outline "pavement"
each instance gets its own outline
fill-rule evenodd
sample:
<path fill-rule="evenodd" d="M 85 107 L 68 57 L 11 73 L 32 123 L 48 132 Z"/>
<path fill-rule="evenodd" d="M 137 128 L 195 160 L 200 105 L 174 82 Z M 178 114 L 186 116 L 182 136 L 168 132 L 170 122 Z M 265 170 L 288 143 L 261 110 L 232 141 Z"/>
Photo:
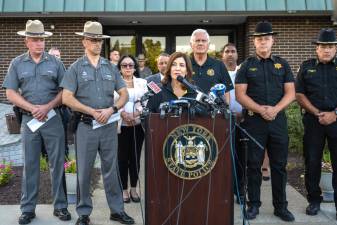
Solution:
<path fill-rule="evenodd" d="M 295 222 L 291 223 L 283 222 L 279 218 L 274 216 L 273 213 L 271 186 L 270 181 L 266 182 L 264 181 L 262 185 L 261 196 L 263 204 L 260 209 L 260 213 L 256 219 L 245 223 L 247 224 L 254 225 L 276 225 L 280 224 L 307 225 L 337 225 L 336 215 L 336 211 L 333 203 L 321 203 L 321 210 L 317 216 L 309 216 L 305 214 L 305 209 L 307 205 L 306 199 L 290 185 L 287 185 L 287 198 L 289 202 L 289 210 L 295 215 Z M 103 187 L 102 179 L 100 179 L 98 187 L 95 190 L 93 194 L 93 211 L 90 217 L 93 225 L 116 225 L 121 223 L 110 221 L 109 218 L 109 209 L 107 204 Z M 74 205 L 72 203 L 68 208 L 72 215 L 72 220 L 64 222 L 59 220 L 53 216 L 53 209 L 52 205 L 37 205 L 36 212 L 37 217 L 29 224 L 34 225 L 71 225 L 75 224 L 77 217 Z M 18 224 L 18 218 L 21 214 L 19 205 L 1 205 L 0 201 L 0 225 L 13 225 Z M 125 204 L 125 209 L 127 213 L 135 219 L 136 225 L 145 225 L 143 224 L 145 213 L 144 203 L 143 199 L 141 203 L 133 203 Z M 234 203 L 234 224 L 237 225 L 243 224 L 240 210 L 240 206 Z M 141 162 L 140 181 L 140 185 L 139 189 L 144 193 L 144 160 L 142 156 Z M 3 123 L 4 116 L 3 104 L 0 104 L 0 124 Z M 18 136 L 11 138 L 10 136 L 11 141 L 17 141 Z M 97 162 L 95 166 L 99 166 L 99 162 Z"/>
<path fill-rule="evenodd" d="M 337 222 L 335 218 L 336 213 L 335 208 L 333 203 L 321 203 L 321 210 L 317 216 L 309 216 L 305 214 L 305 208 L 307 205 L 306 199 L 290 185 L 287 185 L 287 195 L 289 203 L 289 209 L 295 216 L 295 222 L 291 223 L 287 223 L 282 221 L 273 215 L 273 209 L 271 199 L 271 187 L 270 182 L 263 182 L 262 187 L 262 200 L 263 204 L 260 210 L 259 216 L 254 220 L 248 222 L 245 224 L 258 225 L 277 225 L 282 224 L 305 225 L 337 225 Z M 107 204 L 103 187 L 102 178 L 93 194 L 93 211 L 90 217 L 93 225 L 116 225 L 120 223 L 109 221 L 109 209 Z M 37 217 L 32 221 L 31 225 L 66 225 L 75 224 L 77 217 L 74 205 L 70 205 L 68 208 L 72 215 L 72 220 L 65 222 L 60 221 L 52 215 L 53 209 L 52 205 L 37 205 L 36 211 Z M 13 225 L 18 224 L 17 220 L 20 215 L 20 205 L 0 205 L 0 225 Z M 125 204 L 125 211 L 136 220 L 136 225 L 144 225 L 143 215 L 145 215 L 144 202 L 140 203 L 131 203 Z M 239 205 L 234 204 L 234 224 L 237 225 L 243 224 Z M 140 191 L 144 191 L 144 174 L 142 168 L 140 177 L 141 181 Z"/>

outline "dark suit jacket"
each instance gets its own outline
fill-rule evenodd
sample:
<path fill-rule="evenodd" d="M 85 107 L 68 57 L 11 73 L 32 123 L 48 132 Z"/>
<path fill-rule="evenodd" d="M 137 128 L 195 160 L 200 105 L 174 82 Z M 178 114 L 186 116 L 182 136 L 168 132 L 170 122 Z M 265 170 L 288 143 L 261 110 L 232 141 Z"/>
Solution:
<path fill-rule="evenodd" d="M 147 83 L 150 83 L 152 81 L 156 83 L 156 84 L 161 83 L 161 78 L 160 73 L 155 73 L 157 74 L 151 75 L 145 78 L 147 81 Z"/>

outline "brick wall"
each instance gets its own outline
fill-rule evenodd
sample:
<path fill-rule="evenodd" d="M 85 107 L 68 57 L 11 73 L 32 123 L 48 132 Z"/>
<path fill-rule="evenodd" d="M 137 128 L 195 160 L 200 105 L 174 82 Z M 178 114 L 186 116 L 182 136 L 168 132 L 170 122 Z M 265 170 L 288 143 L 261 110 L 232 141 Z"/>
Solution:
<path fill-rule="evenodd" d="M 246 28 L 245 24 L 242 24 L 237 27 L 237 41 L 236 43 L 238 55 L 238 63 L 242 63 L 244 61 L 246 54 L 246 35 Z"/>
<path fill-rule="evenodd" d="M 52 46 L 55 46 L 61 49 L 62 60 L 67 67 L 83 54 L 83 48 L 80 36 L 74 34 L 74 32 L 82 32 L 85 21 L 90 20 L 90 18 L 39 18 L 44 24 L 46 32 L 47 31 L 53 32 L 53 36 L 46 39 L 46 51 Z M 24 37 L 17 35 L 16 32 L 20 30 L 25 30 L 25 25 L 28 18 L 0 18 L 0 85 L 2 85 L 4 77 L 6 73 L 11 60 L 17 56 L 23 53 L 27 50 L 24 44 Z M 0 102 L 5 101 L 5 94 L 3 89 L 0 89 Z M 49 27 L 54 24 L 54 31 Z"/>
<path fill-rule="evenodd" d="M 325 28 L 332 27 L 332 23 L 329 16 L 316 16 L 314 17 L 248 17 L 246 24 L 246 32 L 249 33 L 253 32 L 257 23 L 262 20 L 267 20 L 272 23 L 273 27 L 273 31 L 279 33 L 276 37 L 276 42 L 273 48 L 273 53 L 285 58 L 290 64 L 295 75 L 301 63 L 305 60 L 309 58 L 315 57 L 315 45 L 310 43 L 317 39 L 317 34 L 321 28 Z M 246 38 L 246 56 L 254 53 L 254 48 L 251 36 L 250 38 Z"/>
<path fill-rule="evenodd" d="M 310 43 L 315 39 L 320 28 L 333 26 L 328 16 L 302 17 L 292 17 L 248 17 L 246 23 L 238 26 L 237 33 L 237 43 L 240 63 L 249 55 L 254 53 L 252 38 L 247 38 L 247 34 L 253 32 L 256 24 L 260 20 L 265 19 L 273 23 L 273 30 L 280 33 L 276 37 L 276 44 L 274 45 L 273 52 L 288 60 L 295 74 L 301 62 L 310 57 L 315 57 L 315 46 Z M 79 37 L 73 33 L 82 30 L 84 22 L 92 18 L 39 18 L 44 24 L 46 30 L 54 33 L 54 35 L 46 40 L 46 50 L 53 46 L 58 46 L 62 51 L 62 59 L 66 67 L 67 67 L 77 58 L 83 54 L 83 48 Z M 24 38 L 16 34 L 17 31 L 24 30 L 27 18 L 0 18 L 0 85 L 2 83 L 11 59 L 21 54 L 26 51 L 23 40 Z M 0 102 L 5 101 L 4 89 L 0 89 Z M 49 29 L 52 24 L 56 27 L 54 30 Z"/>

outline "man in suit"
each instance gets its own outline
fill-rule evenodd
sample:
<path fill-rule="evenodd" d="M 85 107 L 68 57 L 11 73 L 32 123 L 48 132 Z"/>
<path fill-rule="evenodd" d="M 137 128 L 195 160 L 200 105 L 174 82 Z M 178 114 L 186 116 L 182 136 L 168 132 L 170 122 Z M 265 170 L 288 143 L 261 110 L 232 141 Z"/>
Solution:
<path fill-rule="evenodd" d="M 170 57 L 169 54 L 165 53 L 161 53 L 157 58 L 156 60 L 157 64 L 157 67 L 159 72 L 153 75 L 151 75 L 145 78 L 146 79 L 148 83 L 152 81 L 153 81 L 158 84 L 159 83 L 160 83 L 164 76 L 165 75 L 163 75 L 166 69 L 169 58 Z"/>

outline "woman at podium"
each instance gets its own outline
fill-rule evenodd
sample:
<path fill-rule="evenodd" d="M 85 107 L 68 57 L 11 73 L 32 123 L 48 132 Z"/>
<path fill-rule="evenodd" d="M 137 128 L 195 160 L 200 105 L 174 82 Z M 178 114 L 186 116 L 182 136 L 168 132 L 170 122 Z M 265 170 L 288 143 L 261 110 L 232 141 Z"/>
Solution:
<path fill-rule="evenodd" d="M 163 85 L 161 91 L 150 98 L 148 102 L 147 106 L 151 112 L 157 113 L 161 112 L 159 108 L 161 103 L 168 102 L 172 102 L 172 100 L 177 100 L 183 97 L 186 98 L 191 98 L 196 99 L 196 93 L 191 90 L 187 89 L 184 85 L 177 80 L 177 77 L 180 76 L 184 77 L 188 82 L 192 82 L 192 66 L 191 62 L 189 58 L 186 54 L 179 52 L 175 52 L 170 56 L 167 67 L 166 71 L 165 71 L 163 80 L 161 81 Z"/>

